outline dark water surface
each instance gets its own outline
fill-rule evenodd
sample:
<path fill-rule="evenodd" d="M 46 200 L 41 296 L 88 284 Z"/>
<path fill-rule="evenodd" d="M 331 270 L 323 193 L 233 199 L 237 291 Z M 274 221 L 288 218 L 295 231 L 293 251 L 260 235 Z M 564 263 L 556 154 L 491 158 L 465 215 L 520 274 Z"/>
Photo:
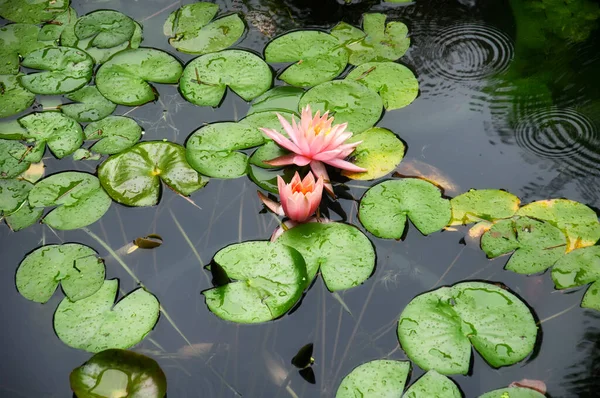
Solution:
<path fill-rule="evenodd" d="M 333 397 L 341 378 L 362 362 L 382 358 L 405 359 L 396 336 L 396 321 L 404 306 L 416 295 L 438 286 L 474 279 L 503 282 L 527 302 L 541 322 L 539 347 L 530 359 L 511 367 L 492 369 L 476 354 L 469 376 L 451 376 L 469 398 L 524 378 L 544 380 L 552 397 L 594 397 L 600 387 L 600 314 L 578 307 L 585 289 L 564 293 L 555 291 L 549 274 L 527 277 L 502 270 L 507 257 L 489 261 L 480 249 L 459 244 L 464 231 L 437 233 L 425 238 L 412 225 L 404 241 L 386 241 L 369 235 L 377 249 L 377 269 L 364 285 L 339 294 L 351 315 L 318 279 L 295 312 L 274 322 L 250 327 L 224 322 L 209 312 L 200 293 L 210 285 L 204 266 L 225 245 L 250 239 L 268 239 L 276 225 L 271 214 L 258 214 L 262 207 L 256 196 L 256 186 L 247 178 L 223 181 L 215 179 L 191 197 L 196 206 L 165 190 L 160 206 L 136 209 L 113 204 L 106 216 L 87 229 L 116 250 L 140 236 L 158 232 L 165 240 L 164 245 L 155 250 L 118 254 L 160 301 L 180 333 L 161 315 L 157 327 L 135 350 L 156 358 L 167 374 L 170 398 L 206 397 L 262 397 Z M 522 8 L 530 0 L 417 0 L 416 4 L 399 5 L 364 2 L 341 5 L 332 0 L 242 1 L 218 1 L 222 11 L 252 11 L 251 19 L 279 34 L 294 28 L 312 27 L 329 28 L 342 19 L 358 25 L 362 12 L 380 11 L 407 24 L 413 37 L 410 51 L 399 61 L 413 69 L 421 85 L 420 97 L 407 108 L 386 113 L 378 125 L 395 131 L 409 146 L 404 163 L 422 170 L 424 164 L 435 167 L 454 188 L 445 192 L 452 197 L 471 188 L 503 188 L 517 195 L 526 203 L 540 199 L 564 197 L 600 208 L 600 34 L 588 13 L 565 12 L 566 3 L 593 3 L 589 0 L 545 1 L 560 8 L 546 9 L 546 17 L 528 15 Z M 89 233 L 80 230 L 55 233 L 40 224 L 15 234 L 0 226 L 0 348 L 0 397 L 70 397 L 69 372 L 89 358 L 90 354 L 67 347 L 55 335 L 52 325 L 53 312 L 63 296 L 59 291 L 47 304 L 39 305 L 21 298 L 14 285 L 15 268 L 27 253 L 45 243 L 78 242 L 94 247 L 106 261 L 107 278 L 119 278 L 123 295 L 137 287 L 135 281 Z M 120 107 L 114 114 L 129 114 L 145 128 L 144 140 L 165 138 L 182 144 L 189 134 L 205 123 L 242 119 L 250 105 L 229 93 L 219 109 L 201 108 L 183 101 L 175 86 L 158 86 L 160 101 L 134 109 Z M 171 49 L 161 28 L 169 12 L 190 1 L 156 0 L 75 0 L 72 5 L 80 15 L 100 8 L 120 10 L 144 24 L 144 46 L 164 49 L 186 62 L 193 58 Z M 292 367 L 289 360 L 303 344 L 314 342 L 316 385 L 307 384 Z M 95 171 L 96 163 L 46 159 L 48 173 L 72 169 Z M 261 51 L 268 39 L 251 23 L 249 31 L 238 47 Z M 341 200 L 348 221 L 356 224 L 356 202 Z M 372 183 L 349 182 L 350 192 L 357 200 Z M 414 367 L 411 382 L 424 372 Z"/>

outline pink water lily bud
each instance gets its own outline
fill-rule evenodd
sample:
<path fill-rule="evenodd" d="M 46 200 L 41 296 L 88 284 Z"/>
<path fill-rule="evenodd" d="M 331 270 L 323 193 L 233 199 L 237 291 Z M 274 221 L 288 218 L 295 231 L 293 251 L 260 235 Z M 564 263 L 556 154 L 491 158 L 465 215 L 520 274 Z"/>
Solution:
<path fill-rule="evenodd" d="M 282 208 L 284 213 L 290 220 L 301 223 L 309 219 L 316 211 L 321 201 L 324 182 L 322 176 L 315 182 L 314 176 L 310 171 L 302 181 L 297 171 L 290 183 L 286 184 L 284 180 L 279 176 L 277 177 L 279 194 Z"/>

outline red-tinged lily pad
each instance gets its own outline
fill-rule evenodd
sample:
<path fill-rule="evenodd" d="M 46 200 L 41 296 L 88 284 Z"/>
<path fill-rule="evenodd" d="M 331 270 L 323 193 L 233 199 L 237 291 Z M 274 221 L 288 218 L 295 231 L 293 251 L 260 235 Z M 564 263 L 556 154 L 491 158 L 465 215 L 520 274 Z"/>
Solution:
<path fill-rule="evenodd" d="M 451 199 L 452 215 L 452 220 L 450 225 L 464 225 L 481 221 L 488 221 L 492 222 L 498 220 L 512 217 L 518 211 L 521 202 L 519 198 L 508 192 L 495 189 L 472 189 Z"/>
<path fill-rule="evenodd" d="M 600 246 L 592 246 L 573 250 L 559 260 L 554 266 L 552 270 L 552 278 L 557 289 L 567 289 L 586 285 L 592 283 L 588 289 L 582 301 L 582 307 L 594 309 L 600 311 Z"/>

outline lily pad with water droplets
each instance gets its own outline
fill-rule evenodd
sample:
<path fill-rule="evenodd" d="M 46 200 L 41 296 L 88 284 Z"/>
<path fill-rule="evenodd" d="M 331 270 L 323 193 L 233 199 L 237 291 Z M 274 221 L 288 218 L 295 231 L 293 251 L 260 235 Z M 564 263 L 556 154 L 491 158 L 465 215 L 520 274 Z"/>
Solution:
<path fill-rule="evenodd" d="M 508 192 L 495 189 L 472 189 L 451 199 L 452 213 L 452 220 L 450 225 L 463 225 L 483 221 L 487 221 L 492 222 L 498 220 L 512 217 L 517 211 L 521 202 L 519 198 Z"/>
<path fill-rule="evenodd" d="M 35 98 L 35 94 L 22 87 L 18 80 L 24 75 L 20 74 L 21 75 L 0 75 L 0 118 L 11 116 L 19 113 L 30 107 L 34 102 Z"/>
<path fill-rule="evenodd" d="M 404 144 L 392 131 L 382 128 L 374 127 L 354 135 L 346 143 L 350 143 L 362 141 L 355 149 L 351 155 L 352 163 L 368 170 L 361 173 L 343 171 L 342 174 L 347 177 L 358 180 L 370 180 L 382 177 L 394 170 L 403 159 L 406 149 Z"/>
<path fill-rule="evenodd" d="M 18 210 L 27 199 L 29 193 L 33 186 L 30 182 L 22 180 L 10 179 L 0 179 L 0 213 L 4 213 L 4 215 L 8 215 Z"/>
<path fill-rule="evenodd" d="M 545 398 L 545 395 L 535 390 L 529 388 L 517 387 L 511 387 L 507 388 L 504 388 L 488 392 L 479 396 L 479 398 Z"/>
<path fill-rule="evenodd" d="M 237 42 L 245 31 L 245 24 L 237 14 L 233 14 L 222 17 L 211 22 L 219 7 L 215 4 L 204 2 L 199 2 L 192 4 L 187 4 L 170 14 L 163 28 L 165 35 L 170 36 L 169 43 L 179 51 L 192 54 L 204 54 L 224 50 Z"/>
<path fill-rule="evenodd" d="M 93 249 L 80 244 L 68 243 L 60 245 L 49 245 L 43 246 L 28 254 L 18 267 L 16 274 L 16 284 L 18 292 L 26 299 L 40 303 L 45 303 L 51 298 L 60 283 L 66 296 L 73 302 L 90 296 L 100 289 L 104 281 L 105 273 L 104 264 Z"/>
<path fill-rule="evenodd" d="M 46 41 L 38 41 L 38 37 L 40 30 L 38 26 L 30 24 L 24 24 L 19 23 L 15 24 L 11 24 L 0 27 L 0 74 L 10 74 L 15 75 L 19 73 L 20 57 L 24 58 L 29 54 L 39 49 L 54 46 L 54 43 Z M 0 14 L 2 9 L 0 0 Z"/>
<path fill-rule="evenodd" d="M 88 124 L 84 131 L 86 140 L 98 140 L 90 149 L 94 152 L 102 155 L 119 153 L 131 147 L 139 141 L 142 135 L 142 128 L 138 125 L 136 121 L 130 118 L 122 116 L 109 116 L 98 121 Z"/>
<path fill-rule="evenodd" d="M 527 216 L 548 222 L 560 229 L 566 234 L 568 241 L 568 251 L 572 250 L 576 248 L 594 245 L 600 238 L 600 225 L 597 214 L 592 209 L 581 203 L 565 199 L 553 199 L 549 200 L 543 200 L 534 202 L 524 206 L 517 211 L 516 215 L 523 216 Z"/>
<path fill-rule="evenodd" d="M 456 384 L 450 379 L 434 370 L 430 370 L 409 387 L 407 391 L 403 394 L 403 398 L 462 398 L 462 394 Z"/>
<path fill-rule="evenodd" d="M 71 6 L 67 10 L 55 16 L 42 27 L 38 35 L 38 41 L 53 41 L 55 42 L 60 40 L 60 45 L 68 47 L 74 47 L 77 39 L 74 33 L 74 27 L 78 18 L 77 13 Z M 73 33 L 67 31 L 73 29 Z"/>
<path fill-rule="evenodd" d="M 144 289 L 140 288 L 127 295 L 116 304 L 114 303 L 118 290 L 118 280 L 105 280 L 101 288 L 91 296 L 74 302 L 66 298 L 61 301 L 54 314 L 54 329 L 59 338 L 66 344 L 72 347 L 94 353 L 113 348 L 125 349 L 133 346 L 141 341 L 154 327 L 158 319 L 160 306 L 156 297 Z"/>
<path fill-rule="evenodd" d="M 347 75 L 346 79 L 357 82 L 364 85 L 374 91 L 379 93 L 382 98 L 385 109 L 389 111 L 402 108 L 410 104 L 417 98 L 419 91 L 419 85 L 418 81 L 411 70 L 404 66 L 393 62 L 370 62 L 361 65 L 354 69 Z"/>
<path fill-rule="evenodd" d="M 94 63 L 92 58 L 86 53 L 80 50 L 68 47 L 57 47 L 37 50 L 28 54 L 22 61 L 23 66 L 29 68 L 43 71 L 21 76 L 19 80 L 23 87 L 36 94 L 53 95 L 69 93 L 79 89 L 88 83 L 92 77 Z"/>
<path fill-rule="evenodd" d="M 428 182 L 420 179 L 406 178 L 404 179 L 386 181 L 374 186 L 367 191 L 361 200 L 359 210 L 359 218 L 364 227 L 377 237 L 391 239 L 401 239 L 404 234 L 407 216 L 411 221 L 422 234 L 427 235 L 442 229 L 447 225 L 451 217 L 450 202 L 442 197 L 439 188 Z"/>
<path fill-rule="evenodd" d="M 360 397 L 364 398 L 387 397 L 400 397 L 403 391 L 410 372 L 410 362 L 406 361 L 384 360 L 374 360 L 363 364 L 353 369 L 342 381 L 335 395 L 336 398 L 351 398 Z"/>
<path fill-rule="evenodd" d="M 37 0 L 33 1 L 29 0 L 0 0 L 0 15 L 1 17 L 14 22 L 38 24 L 47 21 L 51 20 L 57 15 L 65 11 L 69 5 L 71 0 Z"/>
<path fill-rule="evenodd" d="M 244 149 L 255 147 L 264 143 L 264 134 L 253 127 L 242 123 L 222 122 L 207 125 L 195 131 L 188 139 L 186 143 L 186 157 L 189 164 L 200 173 L 210 177 L 223 178 L 235 178 L 245 175 L 248 167 L 248 156 L 238 151 Z"/>
<path fill-rule="evenodd" d="M 257 323 L 269 321 L 277 318 L 289 311 L 300 298 L 309 281 L 306 271 L 306 264 L 300 253 L 291 247 L 277 243 L 258 241 L 253 241 L 231 245 L 217 252 L 213 261 L 219 264 L 233 282 L 201 292 L 205 297 L 208 308 L 220 318 L 239 323 Z"/>
<path fill-rule="evenodd" d="M 358 83 L 346 80 L 335 80 L 337 81 L 326 82 L 314 87 L 306 92 L 299 102 L 299 111 L 307 105 L 310 105 L 313 112 L 320 110 L 321 114 L 328 110 L 335 119 L 335 124 L 348 123 L 347 130 L 355 133 L 359 133 L 373 126 L 380 119 L 383 108 L 382 98 L 374 91 Z"/>
<path fill-rule="evenodd" d="M 99 10 L 90 13 L 79 18 L 75 25 L 75 34 L 79 40 L 91 39 L 88 46 L 103 49 L 115 47 L 130 40 L 135 30 L 135 25 L 132 19 L 120 12 L 112 10 Z"/>
<path fill-rule="evenodd" d="M 10 229 L 14 232 L 16 232 L 28 227 L 36 223 L 40 219 L 43 214 L 43 209 L 39 208 L 31 208 L 26 200 L 18 209 L 9 215 L 5 215 L 5 220 Z"/>
<path fill-rule="evenodd" d="M 148 48 L 139 48 L 122 51 L 115 55 L 98 69 L 96 76 L 96 86 L 102 95 L 114 103 L 123 105 L 134 106 L 141 105 L 156 99 L 157 95 L 156 91 L 148 82 L 168 84 L 174 84 L 178 82 L 182 72 L 182 66 L 176 58 L 164 51 Z"/>
<path fill-rule="evenodd" d="M 345 22 L 339 22 L 331 31 L 331 35 L 337 38 L 340 43 L 344 45 L 348 45 L 354 42 L 357 42 L 366 37 L 366 33 L 359 29 Z"/>
<path fill-rule="evenodd" d="M 56 229 L 63 230 L 70 230 L 84 227 L 97 221 L 107 212 L 112 202 L 110 198 L 100 185 L 98 178 L 90 174 L 79 172 L 62 172 L 45 178 L 36 183 L 28 197 L 31 207 L 48 207 L 57 206 L 44 217 L 42 222 Z"/>
<path fill-rule="evenodd" d="M 585 295 L 582 302 L 582 307 L 595 309 L 600 311 L 600 246 L 592 246 L 574 250 L 569 253 L 556 262 L 552 270 L 552 278 L 557 289 L 566 289 L 581 286 L 592 283 Z"/>
<path fill-rule="evenodd" d="M 262 95 L 256 98 L 252 103 L 247 115 L 251 115 L 255 113 L 264 112 L 297 113 L 300 99 L 305 92 L 302 88 L 287 86 L 278 86 L 269 90 Z"/>
<path fill-rule="evenodd" d="M 28 147 L 17 141 L 0 139 L 0 179 L 10 179 L 18 176 L 29 168 L 30 163 L 23 159 Z"/>
<path fill-rule="evenodd" d="M 292 63 L 278 78 L 293 86 L 310 87 L 334 79 L 345 69 L 348 61 L 348 52 L 335 37 L 327 33 L 319 31 L 302 30 L 288 33 L 275 39 L 268 44 L 264 51 L 266 61 L 270 63 Z"/>
<path fill-rule="evenodd" d="M 161 181 L 177 193 L 187 196 L 206 185 L 208 180 L 193 169 L 186 161 L 184 147 L 174 143 L 158 141 L 141 142 L 116 155 L 110 157 L 98 168 L 98 175 L 102 185 L 113 199 L 118 202 L 130 206 L 149 206 L 156 205 L 159 201 L 162 189 Z"/>
<path fill-rule="evenodd" d="M 269 161 L 281 156 L 288 154 L 289 152 L 284 149 L 272 140 L 268 140 L 265 144 L 260 146 L 252 155 L 250 158 L 250 163 L 259 167 L 267 169 L 274 169 L 281 168 L 281 166 L 273 166 L 264 162 Z"/>
<path fill-rule="evenodd" d="M 320 269 L 325 283 L 330 291 L 336 291 L 348 289 L 359 285 L 369 278 L 375 267 L 375 252 L 369 239 L 357 228 L 351 225 L 340 223 L 333 222 L 329 223 L 310 223 L 299 225 L 286 231 L 278 238 L 277 242 L 293 247 L 301 253 L 305 260 L 309 279 L 312 280 Z"/>
<path fill-rule="evenodd" d="M 60 159 L 72 153 L 82 145 L 83 141 L 83 132 L 81 126 L 74 120 L 59 112 L 51 111 L 30 114 L 19 119 L 19 124 L 26 129 L 22 138 L 29 140 L 35 141 L 37 145 L 41 147 L 40 151 L 43 155 L 43 148 L 47 145 L 54 155 Z M 30 161 L 40 161 L 38 159 Z"/>
<path fill-rule="evenodd" d="M 105 118 L 113 113 L 117 105 L 105 98 L 98 90 L 95 86 L 86 86 L 74 92 L 65 95 L 66 98 L 76 102 L 59 106 L 61 112 L 79 122 L 93 122 Z"/>
<path fill-rule="evenodd" d="M 269 66 L 258 56 L 248 51 L 236 50 L 225 50 L 215 53 L 206 54 L 196 58 L 186 65 L 179 85 L 182 95 L 190 102 L 197 105 L 217 107 L 221 102 L 227 87 L 231 89 L 244 100 L 250 101 L 264 93 L 271 87 L 273 78 Z"/>
<path fill-rule="evenodd" d="M 108 61 L 114 55 L 125 50 L 139 48 L 140 44 L 143 39 L 143 30 L 141 25 L 134 21 L 135 28 L 130 40 L 114 47 L 108 48 L 99 48 L 91 46 L 90 43 L 94 37 L 82 40 L 76 40 L 76 46 L 85 51 L 92 57 L 97 65 L 100 65 Z M 75 35 L 73 27 L 73 36 Z M 70 31 L 65 30 L 65 33 Z M 63 33 L 63 40 L 65 35 Z"/>
<path fill-rule="evenodd" d="M 541 272 L 550 267 L 565 254 L 567 247 L 567 241 L 564 233 L 557 228 L 546 222 L 527 217 L 515 217 L 517 218 L 498 221 L 487 231 L 483 235 L 481 239 L 481 247 L 491 259 L 514 251 L 505 268 L 511 271 L 523 274 L 533 274 Z"/>
<path fill-rule="evenodd" d="M 510 292 L 491 283 L 475 282 L 463 282 L 450 287 L 443 287 L 416 297 L 407 305 L 400 316 L 398 327 L 398 335 L 401 346 L 411 360 L 424 370 L 435 370 L 442 374 L 467 374 L 472 356 L 471 344 L 492 367 L 508 366 L 519 362 L 532 352 L 537 336 L 537 325 L 527 305 Z"/>
<path fill-rule="evenodd" d="M 279 193 L 278 189 L 277 176 L 281 176 L 286 182 L 289 182 L 293 176 L 292 168 L 267 169 L 251 164 L 248 171 L 248 175 L 253 182 L 259 187 L 274 194 L 278 194 Z"/>
<path fill-rule="evenodd" d="M 78 398 L 110 398 L 119 397 L 140 398 L 164 398 L 167 390 L 167 380 L 163 371 L 155 360 L 135 352 L 117 349 L 109 349 L 96 354 L 81 366 L 73 370 L 70 375 L 70 387 Z"/>

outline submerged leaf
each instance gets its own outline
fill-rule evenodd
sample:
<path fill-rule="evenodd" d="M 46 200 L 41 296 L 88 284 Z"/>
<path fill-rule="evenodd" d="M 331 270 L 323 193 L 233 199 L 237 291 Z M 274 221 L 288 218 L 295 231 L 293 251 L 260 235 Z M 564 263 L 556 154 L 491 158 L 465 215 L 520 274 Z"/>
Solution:
<path fill-rule="evenodd" d="M 162 236 L 155 234 L 149 234 L 148 236 L 136 238 L 133 243 L 138 247 L 144 249 L 151 249 L 156 248 L 162 245 L 163 241 Z"/>
<path fill-rule="evenodd" d="M 122 116 L 109 116 L 101 120 L 88 124 L 84 131 L 86 140 L 99 140 L 90 149 L 94 152 L 104 155 L 109 154 L 115 154 L 123 151 L 131 147 L 139 141 L 142 135 L 142 129 L 133 119 Z"/>
<path fill-rule="evenodd" d="M 452 220 L 450 225 L 464 225 L 481 221 L 494 221 L 512 217 L 517 211 L 521 202 L 519 198 L 508 192 L 495 189 L 472 189 L 451 199 L 452 213 Z"/>
<path fill-rule="evenodd" d="M 70 0 L 37 0 L 33 1 L 29 0 L 0 0 L 0 16 L 11 21 L 16 22 L 38 24 L 47 21 L 52 20 L 54 16 L 66 10 L 70 3 Z"/>
<path fill-rule="evenodd" d="M 40 146 L 39 153 L 40 158 L 43 154 L 43 149 L 47 145 L 54 155 L 60 159 L 74 152 L 83 142 L 83 132 L 81 126 L 74 120 L 59 112 L 52 111 L 36 113 L 30 114 L 19 119 L 19 124 L 26 129 L 21 138 L 36 141 L 36 146 Z M 30 159 L 30 161 L 36 162 L 40 159 Z"/>
<path fill-rule="evenodd" d="M 22 87 L 19 83 L 18 79 L 24 75 L 20 74 L 18 75 L 0 75 L 0 118 L 11 116 L 19 113 L 30 107 L 34 102 L 35 98 L 35 94 Z"/>
<path fill-rule="evenodd" d="M 65 97 L 78 103 L 73 103 L 62 105 L 60 107 L 61 112 L 79 122 L 93 122 L 105 118 L 113 113 L 117 105 L 105 98 L 98 90 L 95 86 L 86 86 L 74 92 L 66 95 Z"/>
<path fill-rule="evenodd" d="M 314 360 L 313 356 L 313 343 L 309 343 L 302 347 L 300 349 L 296 355 L 292 358 L 291 362 L 294 366 L 298 368 L 303 369 L 313 364 Z"/>
<path fill-rule="evenodd" d="M 382 360 L 374 360 L 363 364 L 353 369 L 342 381 L 335 395 L 336 398 L 349 398 L 362 397 L 366 398 L 385 397 L 400 397 L 403 391 L 410 372 L 410 363 L 406 361 Z"/>

